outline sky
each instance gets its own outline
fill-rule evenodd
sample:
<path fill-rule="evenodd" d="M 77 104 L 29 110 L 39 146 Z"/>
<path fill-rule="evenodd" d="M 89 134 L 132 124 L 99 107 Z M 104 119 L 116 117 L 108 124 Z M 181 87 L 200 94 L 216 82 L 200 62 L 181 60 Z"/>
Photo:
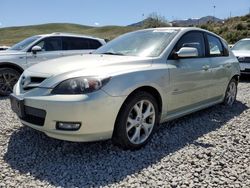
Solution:
<path fill-rule="evenodd" d="M 214 15 L 219 18 L 227 18 L 230 16 L 238 16 L 248 14 L 250 11 L 250 0 L 171 0 L 0 0 L 0 27 L 18 26 L 51 23 L 75 23 L 85 25 L 97 26 L 112 25 L 128 25 L 142 20 L 152 13 L 156 13 L 169 21 L 179 19 L 198 18 L 209 15 Z"/>

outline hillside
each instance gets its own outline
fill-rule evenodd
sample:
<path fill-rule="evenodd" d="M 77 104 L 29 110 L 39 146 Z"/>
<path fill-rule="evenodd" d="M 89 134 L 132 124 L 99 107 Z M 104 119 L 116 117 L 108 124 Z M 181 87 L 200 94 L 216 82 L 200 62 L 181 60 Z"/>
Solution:
<path fill-rule="evenodd" d="M 114 26 L 94 27 L 75 24 L 63 23 L 55 23 L 39 25 L 28 26 L 18 27 L 0 28 L 0 45 L 11 45 L 21 40 L 30 36 L 39 34 L 57 32 L 65 32 L 76 33 L 95 36 L 107 39 L 112 39 L 124 33 L 142 28 L 152 27 L 157 26 L 166 26 L 166 23 L 162 23 L 159 19 L 157 24 L 153 23 L 151 19 L 151 22 L 137 22 L 140 23 L 145 23 L 144 25 L 128 26 Z M 218 22 L 214 23 L 213 21 L 202 22 L 205 24 L 200 25 L 200 27 L 211 31 L 216 33 L 226 39 L 228 43 L 232 44 L 242 38 L 250 37 L 250 13 L 249 15 L 227 19 L 223 21 Z M 177 26 L 186 26 L 179 23 Z M 176 26 L 175 24 L 172 25 Z"/>
<path fill-rule="evenodd" d="M 75 33 L 89 35 L 103 38 L 108 39 L 112 39 L 115 37 L 127 32 L 132 31 L 137 29 L 137 27 L 130 27 L 114 26 L 94 27 L 75 24 L 63 23 L 49 23 L 51 24 L 35 25 L 30 26 L 16 27 L 0 28 L 0 45 L 10 45 L 14 44 L 19 41 L 30 36 L 41 34 L 56 32 L 62 32 Z"/>
<path fill-rule="evenodd" d="M 249 15 L 239 17 L 235 17 L 228 19 L 224 20 L 224 22 L 215 23 L 211 22 L 206 23 L 208 24 L 201 25 L 201 29 L 202 28 L 212 31 L 221 36 L 229 42 L 227 43 L 233 44 L 239 40 L 243 38 L 250 37 L 250 14 L 247 14 Z"/>

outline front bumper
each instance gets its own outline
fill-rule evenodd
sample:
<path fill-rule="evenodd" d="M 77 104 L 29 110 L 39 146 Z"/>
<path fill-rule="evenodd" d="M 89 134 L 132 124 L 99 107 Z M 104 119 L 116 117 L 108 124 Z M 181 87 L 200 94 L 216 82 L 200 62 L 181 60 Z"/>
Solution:
<path fill-rule="evenodd" d="M 21 118 L 21 122 L 25 125 L 42 132 L 51 137 L 63 140 L 82 142 L 102 140 L 108 139 L 112 137 L 113 130 L 116 118 L 120 108 L 126 97 L 113 97 L 107 94 L 103 90 L 98 91 L 87 95 L 54 95 L 34 96 L 30 95 L 18 96 L 24 99 L 24 103 L 25 109 L 29 109 L 27 114 L 33 118 Z M 59 130 L 55 127 L 57 122 L 80 122 L 81 126 L 79 130 L 73 131 L 63 130 Z M 36 88 L 33 93 L 49 93 L 40 88 Z"/>

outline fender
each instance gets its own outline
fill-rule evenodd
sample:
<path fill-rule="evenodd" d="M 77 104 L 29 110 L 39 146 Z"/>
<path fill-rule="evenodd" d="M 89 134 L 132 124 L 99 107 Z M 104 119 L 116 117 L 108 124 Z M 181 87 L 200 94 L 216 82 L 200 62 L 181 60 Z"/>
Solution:
<path fill-rule="evenodd" d="M 0 68 L 11 68 L 21 73 L 23 73 L 24 69 L 20 66 L 19 65 L 8 62 L 0 62 Z"/>

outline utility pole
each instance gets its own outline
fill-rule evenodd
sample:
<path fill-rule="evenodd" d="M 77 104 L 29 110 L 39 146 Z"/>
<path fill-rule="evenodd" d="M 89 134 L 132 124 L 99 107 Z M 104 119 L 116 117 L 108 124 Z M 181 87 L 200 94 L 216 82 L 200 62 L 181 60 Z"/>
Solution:
<path fill-rule="evenodd" d="M 215 22 L 215 10 L 216 6 L 214 4 L 213 9 L 213 22 Z"/>

